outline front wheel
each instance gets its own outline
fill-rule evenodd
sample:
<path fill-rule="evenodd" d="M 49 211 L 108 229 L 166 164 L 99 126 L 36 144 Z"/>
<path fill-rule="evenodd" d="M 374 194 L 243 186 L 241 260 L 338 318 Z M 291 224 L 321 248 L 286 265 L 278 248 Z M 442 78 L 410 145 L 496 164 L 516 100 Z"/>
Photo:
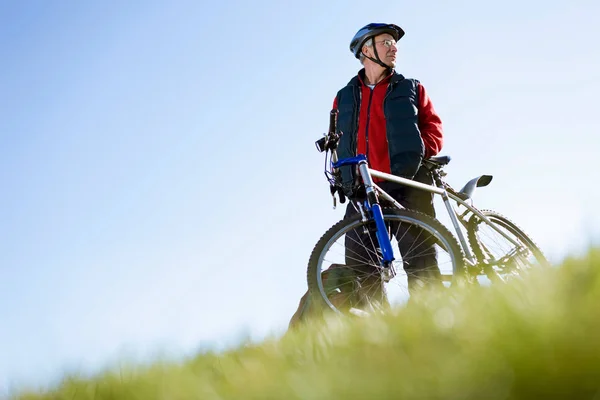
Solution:
<path fill-rule="evenodd" d="M 469 243 L 478 262 L 490 280 L 495 281 L 525 275 L 531 268 L 540 267 L 546 267 L 551 266 L 543 253 L 533 241 L 521 228 L 504 216 L 491 210 L 479 210 L 488 219 L 491 225 L 475 214 L 469 219 L 467 231 Z"/>
<path fill-rule="evenodd" d="M 329 229 L 316 244 L 311 254 L 307 271 L 307 278 L 310 297 L 321 308 L 330 309 L 336 312 L 357 314 L 361 315 L 385 311 L 404 302 L 418 291 L 428 288 L 442 288 L 452 286 L 464 276 L 464 255 L 456 239 L 438 220 L 422 213 L 405 209 L 383 208 L 383 217 L 392 245 L 395 260 L 389 265 L 383 265 L 382 254 L 377 241 L 375 223 L 372 219 L 364 221 L 357 215 L 341 220 Z"/>

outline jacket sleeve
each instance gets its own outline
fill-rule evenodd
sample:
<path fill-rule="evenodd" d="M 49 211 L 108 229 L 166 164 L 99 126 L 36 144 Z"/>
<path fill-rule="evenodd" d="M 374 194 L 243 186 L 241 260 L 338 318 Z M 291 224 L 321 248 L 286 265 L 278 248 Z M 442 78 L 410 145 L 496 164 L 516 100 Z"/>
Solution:
<path fill-rule="evenodd" d="M 441 151 L 443 144 L 443 131 L 441 119 L 435 110 L 431 101 L 423 85 L 419 81 L 418 86 L 419 110 L 419 117 L 418 121 L 421 134 L 425 147 L 425 159 L 436 155 Z"/>

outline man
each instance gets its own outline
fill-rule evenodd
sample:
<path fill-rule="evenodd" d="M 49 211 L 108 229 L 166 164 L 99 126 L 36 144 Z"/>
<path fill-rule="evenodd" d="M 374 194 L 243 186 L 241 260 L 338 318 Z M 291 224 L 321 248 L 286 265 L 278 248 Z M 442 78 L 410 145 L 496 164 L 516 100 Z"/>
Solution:
<path fill-rule="evenodd" d="M 370 23 L 359 30 L 350 41 L 350 51 L 364 66 L 347 85 L 339 90 L 333 102 L 333 108 L 338 110 L 338 129 L 343 133 L 337 151 L 339 159 L 365 154 L 371 168 L 428 184 L 432 184 L 432 178 L 425 168 L 420 168 L 422 160 L 438 154 L 443 144 L 442 124 L 423 86 L 418 80 L 406 78 L 394 70 L 397 60 L 397 43 L 405 34 L 402 28 L 394 24 Z M 404 206 L 434 216 L 433 194 L 374 178 L 376 183 Z M 407 273 L 409 289 L 412 295 L 416 288 L 427 284 L 440 285 L 439 270 L 434 256 L 426 256 L 403 266 Z M 346 195 L 351 198 L 356 198 L 353 187 L 357 172 L 351 167 L 342 167 L 340 171 Z M 360 252 L 352 243 L 361 243 L 359 239 L 346 234 L 346 265 L 350 265 L 349 254 Z M 302 319 L 305 307 L 306 294 L 293 318 L 289 326 Z M 349 200 L 344 218 L 358 213 L 353 202 Z M 398 243 L 402 253 L 403 243 Z"/>
<path fill-rule="evenodd" d="M 351 41 L 350 50 L 360 61 L 364 67 L 335 97 L 333 107 L 339 110 L 338 121 L 338 129 L 344 133 L 338 149 L 338 157 L 343 158 L 358 154 L 366 154 L 371 168 L 380 170 L 411 179 L 418 175 L 421 160 L 438 154 L 443 144 L 442 124 L 423 86 L 418 80 L 406 78 L 394 70 L 397 57 L 396 42 L 404 36 L 404 31 L 396 25 L 372 23 L 360 29 Z M 433 211 L 428 201 L 431 197 L 428 193 L 426 198 L 417 198 L 417 208 L 433 216 Z M 348 169 L 344 178 L 348 179 Z"/>

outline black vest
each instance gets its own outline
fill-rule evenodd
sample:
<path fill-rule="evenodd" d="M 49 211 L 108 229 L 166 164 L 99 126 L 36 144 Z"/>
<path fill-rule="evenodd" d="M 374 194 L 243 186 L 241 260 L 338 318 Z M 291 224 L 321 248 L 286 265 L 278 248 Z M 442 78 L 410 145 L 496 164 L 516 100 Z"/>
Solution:
<path fill-rule="evenodd" d="M 419 167 L 424 154 L 424 145 L 418 125 L 418 81 L 414 79 L 408 79 L 394 71 L 388 86 L 383 104 L 386 123 L 386 131 L 388 150 L 390 162 L 390 170 L 392 174 L 412 179 Z M 357 76 L 337 93 L 337 106 L 339 111 L 337 124 L 338 128 L 343 134 L 340 140 L 337 152 L 339 159 L 356 156 L 357 146 L 358 122 L 361 100 L 361 84 Z M 354 167 L 341 167 L 343 184 L 347 185 L 354 181 Z M 360 70 L 359 74 L 364 74 L 364 70 Z"/>

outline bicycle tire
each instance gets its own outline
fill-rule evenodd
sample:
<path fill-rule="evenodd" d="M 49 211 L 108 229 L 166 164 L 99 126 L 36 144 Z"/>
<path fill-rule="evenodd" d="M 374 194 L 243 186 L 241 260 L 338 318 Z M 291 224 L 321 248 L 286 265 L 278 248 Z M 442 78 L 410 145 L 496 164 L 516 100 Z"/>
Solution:
<path fill-rule="evenodd" d="M 515 236 L 529 249 L 542 267 L 548 267 L 551 265 L 542 251 L 529 235 L 525 233 L 523 229 L 502 214 L 492 210 L 478 210 L 493 223 L 502 227 Z M 486 223 L 475 214 L 469 220 L 467 227 L 467 236 L 469 244 L 478 262 L 482 265 L 486 260 L 485 250 L 480 238 L 477 234 L 480 222 Z M 489 276 L 488 272 L 488 277 L 493 281 L 498 276 Z"/>
<path fill-rule="evenodd" d="M 453 267 L 452 286 L 463 277 L 467 277 L 464 260 L 464 253 L 455 236 L 438 220 L 426 214 L 414 210 L 390 208 L 386 207 L 382 209 L 385 222 L 393 221 L 406 223 L 423 229 L 433 235 L 445 248 L 449 252 Z M 360 214 L 352 217 L 340 220 L 326 231 L 318 241 L 311 252 L 307 269 L 307 282 L 311 301 L 321 310 L 326 309 L 341 312 L 328 299 L 323 289 L 323 285 L 318 285 L 322 277 L 321 263 L 324 255 L 337 238 L 354 228 L 359 227 L 372 222 L 372 220 L 362 221 Z"/>

